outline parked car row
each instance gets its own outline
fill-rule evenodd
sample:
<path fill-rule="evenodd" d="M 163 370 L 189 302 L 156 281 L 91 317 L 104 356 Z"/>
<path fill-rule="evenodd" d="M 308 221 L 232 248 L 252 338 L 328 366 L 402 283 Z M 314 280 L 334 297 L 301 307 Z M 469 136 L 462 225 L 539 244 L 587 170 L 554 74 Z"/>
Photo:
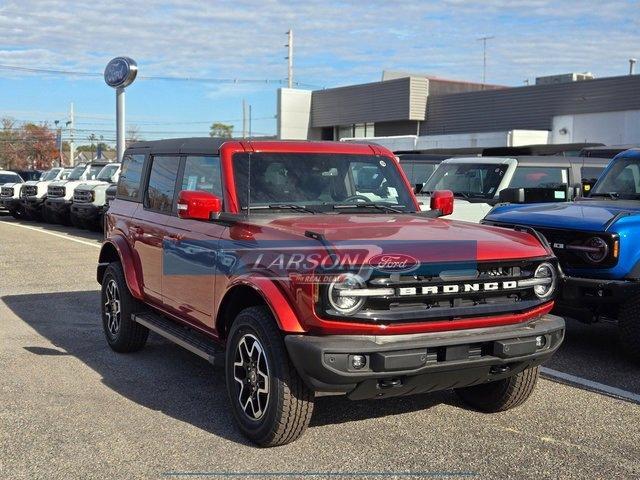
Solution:
<path fill-rule="evenodd" d="M 79 164 L 72 169 L 57 167 L 43 173 L 39 179 L 25 182 L 10 182 L 3 184 L 0 190 L 0 205 L 16 218 L 72 225 L 83 228 L 101 229 L 107 202 L 107 189 L 117 182 L 120 170 L 120 163 L 92 162 Z M 0 181 L 4 174 L 0 172 Z"/>

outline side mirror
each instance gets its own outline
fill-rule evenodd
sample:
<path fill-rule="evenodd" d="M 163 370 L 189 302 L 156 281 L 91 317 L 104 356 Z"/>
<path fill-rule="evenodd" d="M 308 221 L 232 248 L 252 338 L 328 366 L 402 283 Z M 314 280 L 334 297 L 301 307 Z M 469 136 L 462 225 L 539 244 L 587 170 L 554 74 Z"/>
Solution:
<path fill-rule="evenodd" d="M 414 194 L 418 195 L 419 194 L 420 194 L 423 189 L 424 185 L 423 183 L 416 183 L 414 187 Z"/>
<path fill-rule="evenodd" d="M 582 196 L 589 196 L 590 192 L 592 188 L 595 184 L 597 180 L 598 179 L 589 179 L 583 178 L 581 184 L 581 188 Z"/>
<path fill-rule="evenodd" d="M 209 220 L 215 215 L 221 213 L 222 209 L 222 199 L 216 195 L 203 191 L 194 191 L 184 190 L 179 193 L 177 205 L 177 211 L 179 218 L 186 219 Z"/>
<path fill-rule="evenodd" d="M 448 190 L 438 190 L 433 192 L 430 198 L 430 210 L 439 210 L 440 213 L 439 216 L 444 216 L 449 215 L 453 213 L 454 205 L 454 196 L 452 191 Z"/>

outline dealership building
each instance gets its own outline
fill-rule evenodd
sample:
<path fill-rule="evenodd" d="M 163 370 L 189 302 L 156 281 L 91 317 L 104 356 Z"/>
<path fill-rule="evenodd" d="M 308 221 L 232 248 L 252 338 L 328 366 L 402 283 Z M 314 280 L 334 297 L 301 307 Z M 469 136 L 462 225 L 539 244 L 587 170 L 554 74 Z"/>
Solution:
<path fill-rule="evenodd" d="M 278 91 L 278 138 L 285 139 L 347 140 L 362 138 L 373 139 L 395 150 L 417 150 L 433 148 L 510 146 L 529 144 L 590 142 L 600 142 L 609 145 L 640 144 L 640 74 L 595 79 L 589 74 L 570 74 L 538 78 L 533 86 L 507 87 L 441 79 L 419 74 L 384 72 L 382 81 L 313 91 L 283 88 Z"/>

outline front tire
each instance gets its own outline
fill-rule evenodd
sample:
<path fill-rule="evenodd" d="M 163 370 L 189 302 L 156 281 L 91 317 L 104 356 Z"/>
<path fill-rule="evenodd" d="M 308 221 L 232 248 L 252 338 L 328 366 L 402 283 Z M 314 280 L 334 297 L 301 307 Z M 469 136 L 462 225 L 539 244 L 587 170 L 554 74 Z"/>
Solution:
<path fill-rule="evenodd" d="M 530 396 L 535 388 L 539 374 L 539 367 L 535 367 L 526 369 L 512 376 L 502 380 L 463 388 L 456 389 L 456 393 L 466 404 L 475 409 L 488 413 L 492 413 L 509 410 L 523 404 Z"/>
<path fill-rule="evenodd" d="M 107 268 L 103 277 L 101 297 L 103 327 L 108 344 L 114 351 L 122 353 L 134 352 L 144 348 L 150 330 L 131 319 L 132 314 L 144 311 L 145 307 L 132 296 L 127 286 L 121 264 L 113 261 Z"/>
<path fill-rule="evenodd" d="M 620 341 L 624 351 L 633 361 L 640 362 L 640 296 L 632 299 L 625 303 L 620 310 L 618 317 L 618 325 Z"/>
<path fill-rule="evenodd" d="M 226 352 L 225 372 L 228 394 L 234 416 L 243 434 L 255 443 L 263 447 L 270 447 L 282 445 L 292 442 L 303 434 L 310 422 L 314 405 L 314 393 L 303 382 L 289 359 L 282 336 L 270 311 L 265 307 L 251 307 L 241 311 L 235 319 L 228 336 Z"/>

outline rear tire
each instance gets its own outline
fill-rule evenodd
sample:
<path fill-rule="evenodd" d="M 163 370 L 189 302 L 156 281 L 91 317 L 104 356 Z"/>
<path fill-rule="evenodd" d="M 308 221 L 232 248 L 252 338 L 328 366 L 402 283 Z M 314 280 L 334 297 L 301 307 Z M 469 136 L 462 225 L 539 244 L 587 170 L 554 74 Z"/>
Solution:
<path fill-rule="evenodd" d="M 69 217 L 71 225 L 75 227 L 80 229 L 84 229 L 85 228 L 83 220 L 73 213 L 69 213 Z"/>
<path fill-rule="evenodd" d="M 539 367 L 525 369 L 525 370 L 505 379 L 493 382 L 457 389 L 456 392 L 461 399 L 468 405 L 473 408 L 488 413 L 493 413 L 508 410 L 516 407 L 524 403 L 530 396 L 535 388 L 539 374 Z"/>
<path fill-rule="evenodd" d="M 292 442 L 303 434 L 310 422 L 314 405 L 314 393 L 306 386 L 288 357 L 282 336 L 270 311 L 265 307 L 251 307 L 241 311 L 235 319 L 228 336 L 226 354 L 225 371 L 228 394 L 234 416 L 243 434 L 255 443 L 263 447 L 270 447 L 282 445 Z"/>
<path fill-rule="evenodd" d="M 618 317 L 618 325 L 620 341 L 624 351 L 630 358 L 636 362 L 640 362 L 640 297 L 634 297 L 621 307 Z"/>
<path fill-rule="evenodd" d="M 117 262 L 113 262 L 108 266 L 102 279 L 101 306 L 103 327 L 108 344 L 114 351 L 122 353 L 134 352 L 143 348 L 147 340 L 149 330 L 131 319 L 131 314 L 145 311 L 145 306 L 131 295 L 126 282 L 121 264 Z"/>

